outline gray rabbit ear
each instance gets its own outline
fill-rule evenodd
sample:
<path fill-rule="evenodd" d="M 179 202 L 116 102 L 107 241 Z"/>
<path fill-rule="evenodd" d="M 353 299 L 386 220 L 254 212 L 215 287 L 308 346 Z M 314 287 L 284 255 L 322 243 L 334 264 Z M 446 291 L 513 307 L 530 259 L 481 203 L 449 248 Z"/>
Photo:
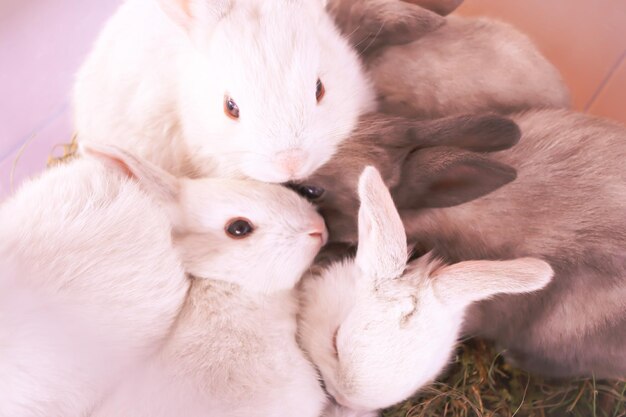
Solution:
<path fill-rule="evenodd" d="M 517 174 L 515 169 L 507 165 L 491 160 L 483 155 L 454 148 L 440 147 L 422 149 L 413 153 L 406 159 L 402 168 L 402 176 L 398 186 L 394 190 L 394 199 L 399 209 L 410 209 L 448 207 L 457 205 L 470 201 L 488 194 L 507 184 L 515 179 Z"/>
<path fill-rule="evenodd" d="M 397 278 L 402 275 L 407 262 L 408 254 L 405 230 L 399 214 L 395 206 L 390 194 L 379 173 L 373 166 L 367 166 L 359 178 L 358 192 L 361 203 L 358 215 L 359 240 L 356 258 L 356 263 L 366 277 L 375 281 Z"/>
<path fill-rule="evenodd" d="M 335 16 L 338 25 L 344 34 L 348 36 L 357 50 L 362 54 L 372 52 L 381 46 L 405 44 L 416 40 L 440 27 L 445 23 L 445 19 L 439 15 L 423 8 L 407 2 L 395 0 L 335 0 L 329 2 L 328 10 Z"/>
<path fill-rule="evenodd" d="M 403 0 L 421 7 L 434 12 L 442 16 L 445 16 L 451 13 L 459 7 L 463 2 L 463 0 Z"/>
<path fill-rule="evenodd" d="M 489 152 L 498 151 L 510 148 L 519 142 L 521 135 L 520 127 L 512 120 L 506 117 L 494 114 L 476 115 L 469 114 L 467 115 L 453 116 L 427 121 L 417 121 L 408 126 L 407 133 L 407 139 L 413 142 L 415 146 L 420 148 L 436 146 L 452 146 L 476 152 Z"/>

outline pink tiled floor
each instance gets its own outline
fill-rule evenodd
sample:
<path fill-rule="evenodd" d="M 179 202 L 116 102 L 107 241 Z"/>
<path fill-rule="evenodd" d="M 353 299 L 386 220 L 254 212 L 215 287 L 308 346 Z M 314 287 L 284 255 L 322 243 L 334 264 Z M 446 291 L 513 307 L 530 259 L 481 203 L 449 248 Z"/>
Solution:
<path fill-rule="evenodd" d="M 10 175 L 14 165 L 13 183 L 17 185 L 23 178 L 42 169 L 53 145 L 70 141 L 71 123 L 69 107 L 69 96 L 74 73 L 90 48 L 93 41 L 106 18 L 113 12 L 121 0 L 4 0 L 0 0 L 0 201 L 7 195 L 11 187 Z M 15 160 L 21 147 L 25 147 L 20 159 Z"/>

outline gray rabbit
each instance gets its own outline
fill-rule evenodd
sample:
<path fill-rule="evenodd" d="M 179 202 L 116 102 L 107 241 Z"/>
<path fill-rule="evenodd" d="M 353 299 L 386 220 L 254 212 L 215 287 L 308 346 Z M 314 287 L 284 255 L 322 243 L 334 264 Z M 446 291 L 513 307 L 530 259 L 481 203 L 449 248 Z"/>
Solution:
<path fill-rule="evenodd" d="M 422 118 L 433 118 L 462 113 L 493 111 L 509 112 L 538 107 L 565 108 L 570 107 L 570 94 L 558 71 L 541 53 L 529 38 L 508 24 L 487 18 L 467 18 L 455 15 L 443 17 L 427 8 L 446 14 L 453 10 L 462 1 L 444 1 L 440 3 L 422 0 L 407 2 L 395 0 L 330 0 L 328 7 L 338 25 L 359 51 L 376 89 L 381 109 L 394 114 Z"/>
<path fill-rule="evenodd" d="M 358 174 L 367 164 L 376 166 L 390 190 L 406 226 L 408 239 L 418 253 L 429 251 L 449 262 L 476 259 L 509 259 L 526 256 L 538 257 L 548 261 L 555 271 L 554 279 L 547 288 L 535 294 L 502 296 L 475 304 L 469 311 L 462 332 L 467 335 L 481 335 L 494 340 L 507 349 L 509 357 L 528 370 L 553 376 L 594 375 L 598 377 L 625 377 L 626 373 L 626 219 L 624 211 L 626 207 L 626 130 L 623 126 L 576 112 L 544 109 L 523 112 L 510 116 L 523 133 L 517 145 L 485 155 L 470 151 L 485 151 L 490 143 L 504 148 L 517 140 L 514 131 L 507 128 L 503 118 L 482 126 L 484 143 L 479 143 L 481 124 L 474 120 L 476 132 L 466 120 L 465 128 L 449 126 L 451 120 L 420 122 L 391 118 L 389 125 L 370 123 L 342 147 L 337 155 L 314 175 L 295 188 L 315 199 L 326 219 L 333 241 L 357 242 L 356 215 L 359 203 L 354 190 Z M 509 141 L 492 143 L 494 132 Z"/>

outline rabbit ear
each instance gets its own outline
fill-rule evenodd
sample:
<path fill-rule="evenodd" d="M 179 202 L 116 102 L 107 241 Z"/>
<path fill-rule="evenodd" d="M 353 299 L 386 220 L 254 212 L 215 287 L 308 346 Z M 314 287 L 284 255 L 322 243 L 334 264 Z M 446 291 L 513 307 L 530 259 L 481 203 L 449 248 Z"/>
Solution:
<path fill-rule="evenodd" d="M 496 294 L 513 294 L 530 292 L 542 289 L 550 282 L 553 276 L 553 270 L 547 262 L 534 258 L 519 258 L 514 260 L 502 261 L 466 261 L 437 269 L 430 275 L 436 296 L 446 304 L 462 308 L 474 302 L 488 298 Z"/>
<path fill-rule="evenodd" d="M 375 280 L 392 279 L 400 276 L 403 272 L 406 265 L 408 255 L 405 231 L 400 217 L 389 192 L 377 170 L 371 166 L 367 166 L 359 178 L 358 191 L 361 203 L 358 215 L 359 240 L 356 258 L 356 263 L 366 276 Z"/>
<path fill-rule="evenodd" d="M 409 209 L 447 207 L 458 205 L 486 195 L 512 181 L 516 178 L 517 174 L 515 169 L 507 165 L 491 160 L 483 155 L 459 149 L 443 147 L 420 149 L 413 153 L 403 162 L 400 184 L 394 191 L 394 198 L 399 209 Z"/>
<path fill-rule="evenodd" d="M 200 25 L 210 25 L 215 23 L 229 11 L 231 6 L 232 0 L 213 0 L 209 1 L 201 0 L 158 0 L 159 4 L 164 12 L 176 23 L 189 32 L 195 21 Z"/>
<path fill-rule="evenodd" d="M 91 143 L 80 143 L 80 153 L 91 157 L 97 159 L 107 165 L 138 181 L 142 188 L 161 203 L 174 203 L 178 201 L 180 187 L 180 183 L 178 179 L 160 168 L 125 151 L 115 146 Z"/>
<path fill-rule="evenodd" d="M 407 140 L 420 147 L 445 146 L 453 146 L 477 152 L 489 152 L 507 149 L 517 144 L 521 136 L 521 132 L 518 125 L 512 120 L 502 116 L 490 114 L 483 115 L 464 115 L 447 117 L 430 121 L 417 121 L 407 127 Z"/>
<path fill-rule="evenodd" d="M 458 8 L 463 2 L 463 0 L 403 0 L 405 1 L 419 6 L 434 12 L 442 16 L 446 16 Z"/>
<path fill-rule="evenodd" d="M 329 10 L 335 15 L 337 23 L 351 40 L 356 49 L 362 54 L 371 52 L 382 45 L 397 45 L 409 43 L 420 38 L 426 34 L 435 30 L 445 23 L 445 19 L 435 13 L 410 3 L 396 0 L 371 0 L 354 2 L 345 0 L 330 3 Z"/>

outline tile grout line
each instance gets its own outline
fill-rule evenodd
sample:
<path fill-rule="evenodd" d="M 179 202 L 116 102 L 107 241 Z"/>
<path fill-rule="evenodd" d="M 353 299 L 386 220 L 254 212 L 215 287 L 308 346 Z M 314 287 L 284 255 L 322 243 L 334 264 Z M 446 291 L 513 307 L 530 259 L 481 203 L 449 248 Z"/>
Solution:
<path fill-rule="evenodd" d="M 606 76 L 602 80 L 583 109 L 584 112 L 587 113 L 596 101 L 606 86 L 617 71 L 623 62 L 626 61 L 626 50 L 624 50 L 617 60 L 610 68 Z"/>

